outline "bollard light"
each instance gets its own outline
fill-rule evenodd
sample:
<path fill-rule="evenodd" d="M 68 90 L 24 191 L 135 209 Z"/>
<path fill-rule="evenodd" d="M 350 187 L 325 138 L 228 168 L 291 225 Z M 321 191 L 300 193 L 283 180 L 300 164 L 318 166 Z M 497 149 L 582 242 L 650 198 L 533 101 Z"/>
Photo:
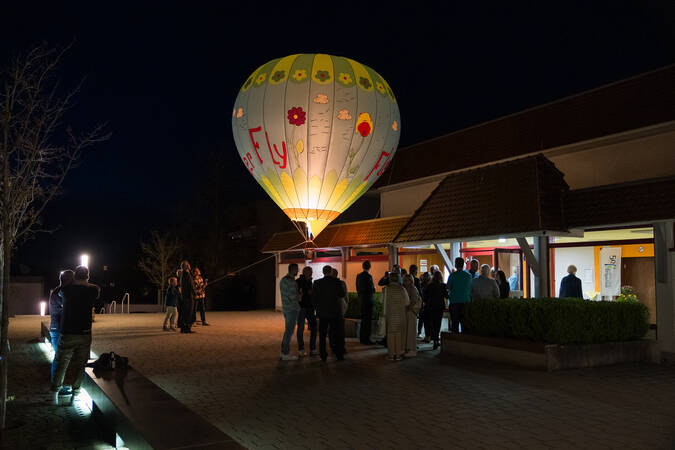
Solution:
<path fill-rule="evenodd" d="M 80 257 L 80 265 L 88 268 L 89 262 L 89 255 L 85 254 L 82 254 Z"/>
<path fill-rule="evenodd" d="M 41 301 L 40 304 L 40 316 L 45 316 L 46 312 L 46 308 L 47 304 L 46 301 Z"/>

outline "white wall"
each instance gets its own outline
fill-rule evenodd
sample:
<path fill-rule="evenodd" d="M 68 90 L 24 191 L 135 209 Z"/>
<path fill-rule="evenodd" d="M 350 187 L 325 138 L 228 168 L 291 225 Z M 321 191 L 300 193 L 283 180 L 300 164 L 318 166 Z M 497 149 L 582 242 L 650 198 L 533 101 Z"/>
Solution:
<path fill-rule="evenodd" d="M 429 195 L 438 185 L 439 181 L 426 183 L 384 192 L 381 193 L 381 217 L 391 217 L 408 215 L 412 215 L 421 205 L 425 201 Z"/>
<path fill-rule="evenodd" d="M 594 247 L 572 247 L 568 248 L 554 248 L 555 269 L 555 296 L 559 297 L 560 283 L 562 278 L 567 275 L 567 267 L 574 264 L 577 268 L 577 275 L 582 281 L 582 290 L 584 294 L 584 298 L 588 298 L 586 292 L 595 292 L 595 272 Z M 590 282 L 584 282 L 585 270 L 590 270 Z"/>
<path fill-rule="evenodd" d="M 562 154 L 556 154 L 560 150 L 552 150 L 551 154 L 543 153 L 565 174 L 565 180 L 571 189 L 575 189 L 669 176 L 675 174 L 675 159 L 673 153 L 675 146 L 675 132 L 666 132 L 656 135 L 613 144 L 595 147 L 587 150 Z"/>

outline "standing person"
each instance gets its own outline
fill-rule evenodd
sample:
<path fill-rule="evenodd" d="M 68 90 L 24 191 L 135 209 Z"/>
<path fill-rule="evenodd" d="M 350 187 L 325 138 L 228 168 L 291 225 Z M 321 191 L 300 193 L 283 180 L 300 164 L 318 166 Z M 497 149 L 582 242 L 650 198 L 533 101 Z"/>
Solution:
<path fill-rule="evenodd" d="M 467 272 L 471 275 L 471 279 L 478 278 L 479 274 L 479 261 L 476 259 L 474 259 L 470 261 L 470 268 Z"/>
<path fill-rule="evenodd" d="M 508 279 L 510 290 L 518 290 L 519 288 L 519 281 L 518 270 L 514 268 L 512 276 L 508 278 Z"/>
<path fill-rule="evenodd" d="M 89 270 L 83 266 L 79 266 L 75 269 L 72 283 L 61 288 L 60 292 L 63 299 L 63 307 L 61 315 L 60 328 L 61 334 L 54 359 L 50 390 L 53 394 L 55 403 L 58 404 L 58 398 L 62 396 L 78 395 L 85 375 L 84 370 L 90 354 L 92 318 L 91 310 L 100 293 L 100 287 L 89 283 Z M 65 374 L 69 364 L 75 376 L 72 386 L 72 390 L 62 385 Z"/>
<path fill-rule="evenodd" d="M 583 298 L 582 285 L 581 281 L 576 275 L 577 269 L 575 265 L 570 265 L 567 269 L 568 275 L 562 278 L 560 286 L 559 294 L 559 298 Z"/>
<path fill-rule="evenodd" d="M 180 304 L 181 308 L 181 312 L 179 316 L 180 321 L 179 325 L 181 329 L 181 333 L 194 333 L 191 328 L 192 328 L 194 317 L 194 282 L 189 261 L 182 261 L 179 282 L 181 296 L 181 300 Z"/>
<path fill-rule="evenodd" d="M 74 277 L 74 272 L 71 270 L 65 270 L 60 273 L 59 279 L 60 284 L 50 292 L 49 302 L 50 320 L 50 337 L 52 347 L 56 351 L 60 336 L 61 319 L 63 307 L 63 300 L 61 292 L 62 288 L 71 284 Z M 54 363 L 52 363 L 52 374 L 54 369 Z"/>
<path fill-rule="evenodd" d="M 411 274 L 403 277 L 403 283 L 409 298 L 409 304 L 406 309 L 406 327 L 404 343 L 405 352 L 404 356 L 409 357 L 416 356 L 417 351 L 416 332 L 416 328 L 417 316 L 422 304 L 421 297 L 417 288 L 414 284 L 414 279 Z"/>
<path fill-rule="evenodd" d="M 177 326 L 182 330 L 183 315 L 182 310 L 182 294 L 179 298 L 177 305 Z M 181 292 L 181 287 L 182 273 L 182 269 L 179 267 L 176 271 L 176 277 L 178 281 L 176 282 L 178 283 L 177 288 L 180 295 Z"/>
<path fill-rule="evenodd" d="M 326 336 L 329 335 L 331 350 L 338 360 L 344 360 L 344 337 L 343 328 L 339 326 L 341 315 L 341 309 L 340 298 L 347 296 L 342 283 L 336 278 L 332 277 L 332 266 L 326 265 L 322 270 L 324 277 L 313 282 L 312 297 L 319 320 L 319 349 L 321 358 L 324 363 L 327 359 L 326 342 Z"/>
<path fill-rule="evenodd" d="M 340 279 L 338 274 L 338 270 L 332 267 L 332 277 L 338 279 L 341 285 L 344 295 L 339 298 L 340 309 L 340 313 L 337 321 L 336 326 L 333 331 L 338 333 L 336 339 L 339 339 L 340 335 L 342 340 L 343 355 L 347 353 L 345 341 L 345 328 L 344 330 L 345 324 L 344 317 L 348 309 L 348 292 L 345 280 Z"/>
<path fill-rule="evenodd" d="M 181 295 L 178 289 L 178 278 L 173 276 L 168 279 L 168 287 L 165 293 L 165 303 L 166 313 L 163 324 L 163 331 L 176 331 L 174 324 L 176 317 L 177 306 L 181 300 Z"/>
<path fill-rule="evenodd" d="M 417 333 L 419 338 L 421 335 L 421 331 L 424 326 L 425 332 L 425 342 L 430 342 L 430 334 L 428 324 L 425 322 L 427 321 L 425 304 L 423 299 L 425 290 L 431 280 L 431 276 L 429 272 L 424 272 L 420 280 L 420 287 L 419 292 L 422 299 L 422 306 L 419 314 L 418 327 Z"/>
<path fill-rule="evenodd" d="M 304 349 L 304 335 L 305 321 L 307 321 L 310 332 L 310 341 L 309 345 L 310 351 L 310 356 L 317 356 L 316 347 L 317 328 L 316 317 L 314 307 L 312 300 L 312 277 L 313 273 L 311 267 L 307 266 L 303 268 L 302 275 L 296 281 L 300 294 L 300 308 L 298 316 L 297 333 L 297 338 L 300 356 L 305 356 L 306 352 Z"/>
<path fill-rule="evenodd" d="M 62 288 L 71 284 L 75 273 L 71 270 L 63 270 L 60 274 L 59 278 L 60 284 L 50 292 L 49 304 L 50 318 L 50 340 L 52 348 L 56 353 L 61 333 L 61 320 L 63 308 L 63 300 L 61 290 Z M 51 367 L 51 377 L 55 376 L 54 375 L 56 363 L 56 358 L 54 357 Z"/>
<path fill-rule="evenodd" d="M 197 309 L 200 313 L 201 325 L 204 326 L 210 326 L 205 320 L 205 310 L 206 296 L 205 289 L 208 284 L 208 280 L 202 278 L 200 269 L 196 266 L 194 270 L 195 312 L 195 317 Z M 193 320 L 193 322 L 196 322 L 196 316 Z"/>
<path fill-rule="evenodd" d="M 471 289 L 472 276 L 469 271 L 464 271 L 464 259 L 460 257 L 455 259 L 455 265 L 456 271 L 450 274 L 448 279 L 449 299 L 450 304 L 451 328 L 453 333 L 459 333 L 459 327 L 463 322 L 465 304 L 471 301 L 470 293 Z"/>
<path fill-rule="evenodd" d="M 425 297 L 424 301 L 426 306 L 427 311 L 430 335 L 430 339 L 433 339 L 434 344 L 433 349 L 437 349 L 440 344 L 440 333 L 445 305 L 445 299 L 449 297 L 446 286 L 442 280 L 442 272 L 438 270 L 433 273 L 432 279 L 425 291 Z"/>
<path fill-rule="evenodd" d="M 505 273 L 501 270 L 497 270 L 497 279 L 499 287 L 500 298 L 508 298 L 510 291 L 510 286 L 505 276 Z"/>
<path fill-rule="evenodd" d="M 373 297 L 375 292 L 375 288 L 372 276 L 370 274 L 371 265 L 370 261 L 366 260 L 362 264 L 363 271 L 356 276 L 356 287 L 358 296 L 361 306 L 360 342 L 365 345 L 374 345 L 370 338 L 372 331 L 372 316 L 374 301 Z"/>
<path fill-rule="evenodd" d="M 280 289 L 282 304 L 282 309 L 285 321 L 285 329 L 282 340 L 281 349 L 281 359 L 286 361 L 291 360 L 297 360 L 298 357 L 290 354 L 290 343 L 293 333 L 298 322 L 298 317 L 300 309 L 300 294 L 297 283 L 295 279 L 298 273 L 298 265 L 294 263 L 288 265 L 288 273 L 280 280 Z"/>
<path fill-rule="evenodd" d="M 384 302 L 384 312 L 387 328 L 387 336 L 388 360 L 400 360 L 405 352 L 406 314 L 406 309 L 410 302 L 406 289 L 400 284 L 400 274 L 397 272 L 392 272 L 389 277 L 390 281 L 389 285 L 384 288 L 383 296 Z"/>
<path fill-rule="evenodd" d="M 496 299 L 500 297 L 500 293 L 499 288 L 495 280 L 489 277 L 490 270 L 490 266 L 484 263 L 480 268 L 480 277 L 472 279 L 470 291 L 471 301 L 491 299 Z"/>
<path fill-rule="evenodd" d="M 414 285 L 421 294 L 421 282 L 419 278 L 417 277 L 418 273 L 418 266 L 413 264 L 414 265 L 410 265 L 409 270 L 409 274 L 412 276 Z"/>

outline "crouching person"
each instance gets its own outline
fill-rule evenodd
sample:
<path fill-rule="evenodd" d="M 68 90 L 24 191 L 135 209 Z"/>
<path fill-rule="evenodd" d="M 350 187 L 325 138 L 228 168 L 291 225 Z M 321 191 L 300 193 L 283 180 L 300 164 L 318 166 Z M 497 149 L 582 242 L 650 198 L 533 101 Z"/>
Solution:
<path fill-rule="evenodd" d="M 63 299 L 63 307 L 61 317 L 61 334 L 54 359 L 53 369 L 51 377 L 51 389 L 55 403 L 59 404 L 59 397 L 78 396 L 84 376 L 84 370 L 90 354 L 92 319 L 91 312 L 95 302 L 99 296 L 100 290 L 98 286 L 89 283 L 89 271 L 85 266 L 80 266 L 75 269 L 73 282 L 67 286 L 63 286 L 60 292 Z M 64 377 L 69 364 L 74 377 L 71 389 L 63 386 Z"/>
<path fill-rule="evenodd" d="M 181 295 L 178 289 L 178 278 L 171 276 L 168 281 L 169 286 L 168 287 L 165 294 L 165 303 L 166 313 L 163 325 L 163 331 L 177 331 L 174 325 L 176 320 L 177 310 L 177 306 L 181 299 Z"/>

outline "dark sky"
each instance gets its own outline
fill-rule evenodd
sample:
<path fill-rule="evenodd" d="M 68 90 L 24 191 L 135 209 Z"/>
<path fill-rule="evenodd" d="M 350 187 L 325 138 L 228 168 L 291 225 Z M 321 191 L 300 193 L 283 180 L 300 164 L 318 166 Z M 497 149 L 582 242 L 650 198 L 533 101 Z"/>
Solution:
<path fill-rule="evenodd" d="M 290 54 L 320 52 L 351 57 L 374 68 L 385 77 L 398 97 L 402 120 L 401 147 L 672 63 L 675 59 L 675 9 L 673 2 L 555 2 L 519 2 L 517 7 L 501 1 L 472 8 L 467 1 L 444 7 L 402 7 L 394 2 L 277 2 L 268 7 L 262 2 L 240 2 L 237 8 L 222 2 L 183 2 L 173 6 L 166 2 L 101 2 L 39 2 L 4 2 L 0 16 L 0 65 L 11 56 L 43 41 L 56 45 L 74 44 L 60 68 L 64 83 L 74 85 L 83 76 L 85 82 L 69 120 L 77 129 L 106 121 L 113 138 L 89 152 L 69 179 L 66 193 L 47 216 L 47 223 L 60 226 L 59 231 L 30 243 L 23 262 L 31 266 L 36 255 L 56 252 L 65 265 L 83 250 L 102 254 L 109 264 L 116 264 L 122 254 L 135 255 L 138 239 L 151 228 L 170 227 L 173 220 L 171 205 L 190 191 L 190 187 L 202 174 L 200 163 L 208 152 L 223 152 L 234 164 L 222 176 L 238 180 L 253 195 L 265 195 L 240 164 L 231 135 L 230 117 L 236 93 L 249 74 L 265 61 Z"/>

